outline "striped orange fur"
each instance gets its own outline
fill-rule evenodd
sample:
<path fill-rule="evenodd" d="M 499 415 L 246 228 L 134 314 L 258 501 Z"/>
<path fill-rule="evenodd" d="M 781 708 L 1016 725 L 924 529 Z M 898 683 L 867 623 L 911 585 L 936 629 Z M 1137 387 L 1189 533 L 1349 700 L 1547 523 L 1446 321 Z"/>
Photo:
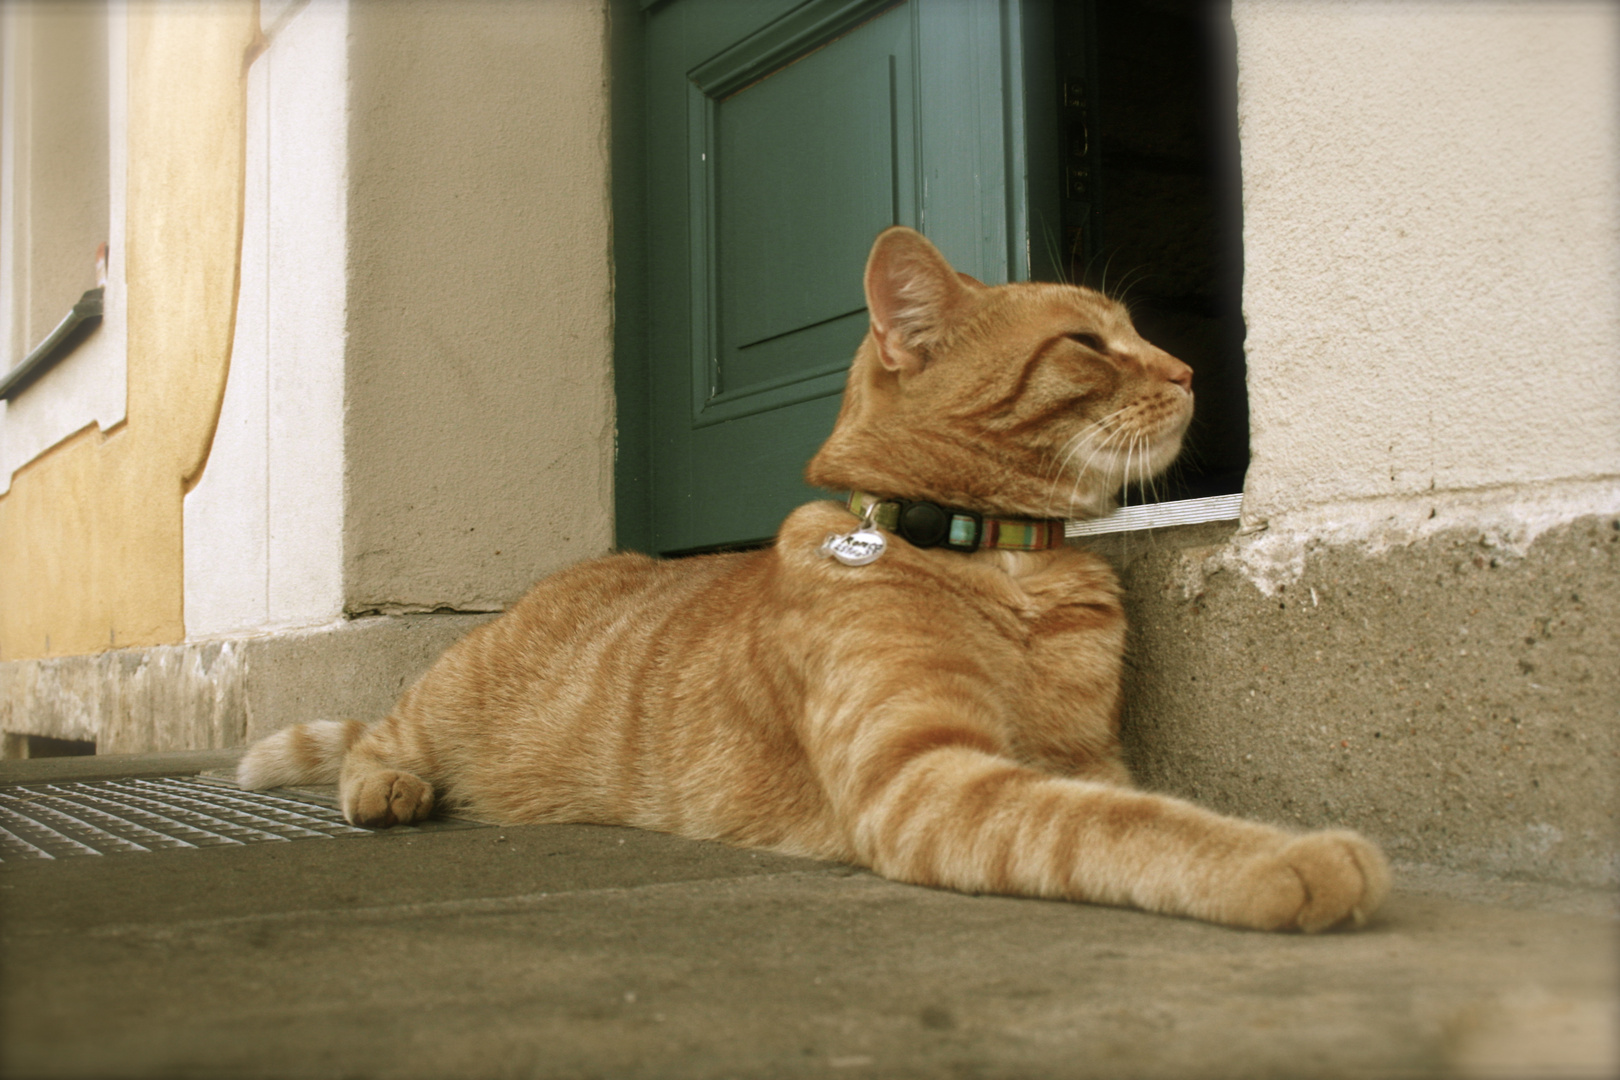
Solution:
<path fill-rule="evenodd" d="M 1076 548 L 1038 552 L 921 550 L 892 535 L 876 563 L 852 568 L 820 553 L 826 535 L 851 531 L 857 521 L 837 502 L 796 509 L 770 549 L 665 562 L 627 553 L 576 566 L 542 581 L 504 615 L 462 639 L 375 725 L 302 725 L 253 746 L 239 772 L 249 788 L 337 776 L 348 820 L 376 827 L 417 820 L 438 803 L 491 822 L 610 822 L 863 865 L 898 880 L 948 888 L 1121 904 L 1248 927 L 1311 930 L 1364 921 L 1388 891 L 1388 869 L 1377 848 L 1350 831 L 1295 834 L 1131 788 L 1117 739 L 1124 622 L 1116 579 L 1102 559 Z M 1176 455 L 1192 409 L 1189 368 L 1141 339 L 1118 303 L 1079 287 L 1032 284 L 987 287 L 957 274 L 919 233 L 894 227 L 877 238 L 865 276 L 872 327 L 856 356 L 835 431 L 807 469 L 811 483 L 1012 516 L 1084 516 L 1103 512 L 1122 484 L 1162 470 Z"/>

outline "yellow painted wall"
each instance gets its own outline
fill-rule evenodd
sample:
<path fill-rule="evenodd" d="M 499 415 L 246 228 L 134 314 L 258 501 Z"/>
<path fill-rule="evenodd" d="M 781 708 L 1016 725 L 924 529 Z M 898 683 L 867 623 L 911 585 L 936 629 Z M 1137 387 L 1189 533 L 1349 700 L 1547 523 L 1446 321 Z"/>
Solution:
<path fill-rule="evenodd" d="M 132 3 L 130 7 L 126 275 L 128 294 L 128 420 L 108 434 L 91 428 L 65 441 L 18 472 L 0 504 L 0 661 L 77 654 L 117 647 L 171 643 L 183 640 L 182 512 L 184 491 L 206 460 L 228 370 L 242 219 L 246 63 L 257 37 L 257 4 L 249 0 Z"/>

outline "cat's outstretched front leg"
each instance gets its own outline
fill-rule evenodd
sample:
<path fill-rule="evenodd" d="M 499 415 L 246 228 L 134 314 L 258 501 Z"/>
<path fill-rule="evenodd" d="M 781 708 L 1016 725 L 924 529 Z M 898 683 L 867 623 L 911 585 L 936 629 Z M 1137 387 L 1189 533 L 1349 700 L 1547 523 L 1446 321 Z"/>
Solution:
<path fill-rule="evenodd" d="M 872 727 L 840 762 L 837 803 L 860 860 L 888 878 L 967 891 L 1050 897 L 1124 905 L 1255 929 L 1316 931 L 1342 924 L 1361 925 L 1381 903 L 1390 885 L 1387 864 L 1376 847 L 1352 831 L 1292 834 L 1270 826 L 1224 817 L 1177 799 L 1100 783 L 1045 774 L 1011 761 L 985 726 L 937 717 Z"/>

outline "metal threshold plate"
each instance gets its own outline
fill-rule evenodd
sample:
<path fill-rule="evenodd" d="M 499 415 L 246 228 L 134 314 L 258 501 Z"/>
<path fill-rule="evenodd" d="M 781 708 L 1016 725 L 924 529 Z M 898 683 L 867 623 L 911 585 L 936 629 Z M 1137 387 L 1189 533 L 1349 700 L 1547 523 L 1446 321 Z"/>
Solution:
<path fill-rule="evenodd" d="M 1220 521 L 1237 520 L 1241 518 L 1242 493 L 1125 507 L 1103 518 L 1086 520 L 1072 520 L 1066 523 L 1065 536 L 1069 538 Z"/>
<path fill-rule="evenodd" d="M 336 808 L 272 792 L 244 791 L 194 777 L 165 777 L 19 784 L 0 786 L 0 862 L 248 844 L 369 834 L 368 830 L 349 825 Z"/>

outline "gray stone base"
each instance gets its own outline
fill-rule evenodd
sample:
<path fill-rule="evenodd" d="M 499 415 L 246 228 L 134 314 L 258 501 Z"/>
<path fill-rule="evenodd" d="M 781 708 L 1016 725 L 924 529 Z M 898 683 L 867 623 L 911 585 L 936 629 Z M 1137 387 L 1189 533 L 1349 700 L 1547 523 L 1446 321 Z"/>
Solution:
<path fill-rule="evenodd" d="M 1377 838 L 1395 858 L 1461 869 L 1593 885 L 1620 881 L 1620 829 L 1615 788 L 1620 758 L 1620 526 L 1605 517 L 1547 531 L 1517 555 L 1488 534 L 1450 533 L 1375 554 L 1347 547 L 1318 547 L 1307 554 L 1303 577 L 1268 596 L 1230 565 L 1231 526 L 1204 526 L 1110 539 L 1105 550 L 1123 570 L 1132 625 L 1125 725 L 1128 751 L 1138 782 L 1227 812 L 1298 826 L 1350 826 Z"/>
<path fill-rule="evenodd" d="M 1378 553 L 1346 546 L 1313 548 L 1299 578 L 1269 595 L 1232 567 L 1233 526 L 1209 524 L 1094 542 L 1123 569 L 1132 620 L 1125 723 L 1128 754 L 1140 783 L 1231 813 L 1297 826 L 1350 826 L 1380 840 L 1394 858 L 1450 868 L 1588 885 L 1613 885 L 1620 877 L 1615 780 L 1620 763 L 1620 532 L 1609 519 L 1591 519 L 1549 531 L 1517 553 L 1474 533 L 1445 533 Z M 372 617 L 327 630 L 107 653 L 97 656 L 0 664 L 0 731 L 96 741 L 99 754 L 237 746 L 292 723 L 319 718 L 376 718 L 457 637 L 491 616 L 442 614 Z"/>
<path fill-rule="evenodd" d="M 96 742 L 98 755 L 237 747 L 285 726 L 313 719 L 378 718 L 387 713 L 399 696 L 452 642 L 493 615 L 425 614 L 364 618 L 328 628 L 275 635 L 111 651 L 97 655 L 0 663 L 0 732 Z"/>

